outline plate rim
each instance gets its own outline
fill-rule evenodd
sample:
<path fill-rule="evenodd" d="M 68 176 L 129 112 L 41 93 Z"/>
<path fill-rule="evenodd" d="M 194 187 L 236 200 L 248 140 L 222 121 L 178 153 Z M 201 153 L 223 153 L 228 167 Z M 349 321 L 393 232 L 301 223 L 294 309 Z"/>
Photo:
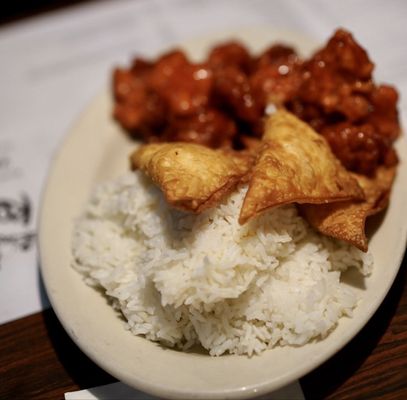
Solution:
<path fill-rule="evenodd" d="M 156 383 L 152 385 L 134 377 L 130 377 L 112 368 L 110 364 L 102 360 L 90 350 L 86 343 L 71 329 L 62 306 L 58 298 L 54 296 L 52 280 L 49 275 L 50 267 L 47 263 L 47 242 L 46 238 L 47 212 L 47 206 L 50 200 L 50 193 L 53 189 L 52 185 L 62 157 L 72 140 L 76 140 L 77 131 L 88 117 L 90 111 L 98 107 L 103 96 L 110 96 L 105 88 L 99 93 L 82 113 L 65 136 L 58 149 L 53 156 L 41 196 L 38 223 L 38 245 L 41 273 L 46 290 L 53 309 L 65 330 L 71 338 L 86 355 L 105 370 L 125 383 L 133 387 L 151 394 L 171 398 L 213 398 L 222 398 L 226 396 L 236 398 L 247 398 L 268 393 L 272 390 L 276 390 L 297 379 L 316 368 L 345 346 L 352 338 L 356 336 L 367 323 L 382 303 L 394 282 L 403 260 L 404 251 L 400 250 L 396 261 L 397 267 L 392 269 L 386 286 L 378 298 L 374 306 L 370 307 L 369 313 L 365 315 L 363 322 L 358 324 L 358 328 L 342 340 L 337 346 L 316 359 L 305 368 L 298 370 L 296 374 L 290 374 L 280 377 L 278 384 L 267 382 L 259 383 L 253 387 L 246 387 L 234 390 L 218 391 L 201 393 L 179 390 L 171 390 Z M 407 144 L 405 135 L 401 135 L 396 146 L 407 154 Z M 205 40 L 210 41 L 221 34 L 219 32 L 196 39 L 191 39 L 188 44 L 198 40 Z M 407 240 L 407 229 L 403 229 L 400 244 L 404 243 L 404 250 Z M 405 162 L 401 161 L 399 169 L 406 168 Z M 235 31 L 229 30 L 226 34 L 233 35 Z M 244 35 L 244 31 L 238 30 Z M 293 32 L 294 35 L 301 34 Z M 261 26 L 260 30 L 265 29 Z"/>

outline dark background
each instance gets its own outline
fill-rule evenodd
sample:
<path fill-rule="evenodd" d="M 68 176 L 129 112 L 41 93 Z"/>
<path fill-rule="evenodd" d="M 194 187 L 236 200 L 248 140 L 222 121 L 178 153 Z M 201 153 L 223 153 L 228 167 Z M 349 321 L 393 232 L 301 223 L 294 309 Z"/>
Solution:
<path fill-rule="evenodd" d="M 38 14 L 55 10 L 60 8 L 77 4 L 94 2 L 97 0 L 10 0 L 6 1 L 3 1 L 0 10 L 0 24 L 5 24 L 24 18 L 37 15 Z"/>

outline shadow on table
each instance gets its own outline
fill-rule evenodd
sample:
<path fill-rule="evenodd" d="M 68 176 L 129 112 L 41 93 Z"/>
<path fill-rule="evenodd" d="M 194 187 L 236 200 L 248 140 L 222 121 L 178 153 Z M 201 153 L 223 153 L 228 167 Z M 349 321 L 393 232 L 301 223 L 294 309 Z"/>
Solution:
<path fill-rule="evenodd" d="M 387 351 L 391 351 L 390 347 L 398 345 L 395 343 L 386 343 L 386 349 L 379 349 L 377 346 L 385 333 L 398 308 L 405 287 L 407 274 L 407 253 L 406 253 L 399 271 L 395 280 L 389 292 L 380 307 L 366 325 L 353 340 L 334 356 L 318 368 L 301 379 L 301 384 L 306 398 L 315 400 L 320 399 L 325 399 L 335 391 L 335 396 L 342 398 L 357 398 L 356 391 L 363 390 L 363 385 L 378 385 L 378 398 L 380 398 L 379 388 L 380 384 L 384 390 L 391 391 L 390 382 L 379 383 L 383 376 L 370 376 L 369 382 L 356 381 L 347 384 L 347 389 L 339 394 L 340 388 L 346 381 L 350 381 L 352 377 L 363 365 L 367 358 L 372 352 Z M 391 373 L 391 367 L 390 365 L 385 368 Z M 359 392 L 361 398 L 363 398 L 363 393 Z"/>
<path fill-rule="evenodd" d="M 79 389 L 85 389 L 118 381 L 101 369 L 82 352 L 69 336 L 66 332 L 52 309 L 43 312 L 44 323 L 46 327 L 48 336 L 51 342 L 56 355 L 62 366 L 73 382 L 72 390 Z M 44 308 L 49 307 L 49 301 L 45 289 L 39 267 L 38 269 L 38 283 L 40 288 L 41 298 L 43 302 Z"/>
<path fill-rule="evenodd" d="M 50 301 L 47 294 L 41 273 L 39 261 L 37 264 L 37 283 L 39 290 L 40 297 L 40 301 L 42 306 L 42 309 L 47 309 L 51 307 Z"/>

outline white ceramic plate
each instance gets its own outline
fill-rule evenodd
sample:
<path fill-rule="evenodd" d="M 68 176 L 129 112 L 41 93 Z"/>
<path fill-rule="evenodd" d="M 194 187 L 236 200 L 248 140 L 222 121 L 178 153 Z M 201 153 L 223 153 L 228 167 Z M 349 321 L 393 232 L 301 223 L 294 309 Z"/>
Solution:
<path fill-rule="evenodd" d="M 110 306 L 102 294 L 86 285 L 79 274 L 71 268 L 71 235 L 74 219 L 79 215 L 94 185 L 106 179 L 116 177 L 128 169 L 127 157 L 134 144 L 130 142 L 111 119 L 111 101 L 108 93 L 103 93 L 96 98 L 69 134 L 54 161 L 43 198 L 40 226 L 40 249 L 42 273 L 52 305 L 64 327 L 75 342 L 91 359 L 108 372 L 120 380 L 139 389 L 162 397 L 183 399 L 202 398 L 246 398 L 270 392 L 302 376 L 325 361 L 346 344 L 365 324 L 379 306 L 392 284 L 401 262 L 407 237 L 407 224 L 403 223 L 407 214 L 407 171 L 404 156 L 407 152 L 406 142 L 399 139 L 398 148 L 402 159 L 392 195 L 390 206 L 379 228 L 370 240 L 370 247 L 375 259 L 373 275 L 360 284 L 355 282 L 356 289 L 363 295 L 352 319 L 342 319 L 338 327 L 325 339 L 298 348 L 288 347 L 272 349 L 252 358 L 230 355 L 214 358 L 204 354 L 186 353 L 164 348 L 141 337 L 135 337 L 124 329 L 122 319 Z M 210 45 L 231 36 L 243 39 L 254 51 L 258 51 L 275 41 L 282 41 L 293 44 L 303 53 L 308 53 L 313 46 L 301 36 L 286 32 L 276 32 L 265 29 L 255 29 L 226 34 L 221 34 L 191 42 L 184 47 L 194 58 L 203 56 Z"/>

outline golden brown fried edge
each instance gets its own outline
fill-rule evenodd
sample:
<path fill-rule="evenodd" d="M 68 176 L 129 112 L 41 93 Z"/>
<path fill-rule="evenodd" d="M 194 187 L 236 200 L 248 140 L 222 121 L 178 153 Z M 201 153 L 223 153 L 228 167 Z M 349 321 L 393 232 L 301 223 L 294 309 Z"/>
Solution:
<path fill-rule="evenodd" d="M 233 191 L 236 186 L 247 173 L 251 167 L 252 157 L 248 154 L 229 151 L 214 150 L 198 144 L 173 142 L 175 143 L 162 143 L 145 145 L 136 150 L 131 156 L 132 169 L 141 169 L 162 191 L 167 201 L 172 206 L 187 211 L 198 213 L 215 206 L 228 194 Z"/>
<path fill-rule="evenodd" d="M 239 220 L 241 224 L 264 211 L 275 206 L 292 203 L 313 203 L 322 204 L 353 199 L 364 199 L 364 194 L 356 179 L 341 165 L 332 152 L 326 140 L 305 123 L 292 114 L 284 110 L 279 110 L 266 121 L 262 145 L 252 171 L 248 190 L 243 203 Z"/>
<path fill-rule="evenodd" d="M 323 234 L 348 242 L 365 252 L 368 250 L 368 242 L 365 231 L 366 217 L 376 214 L 386 208 L 388 204 L 392 185 L 395 177 L 396 171 L 395 167 L 389 168 L 379 167 L 375 175 L 372 179 L 362 175 L 353 174 L 365 192 L 365 200 L 357 202 L 351 201 L 341 202 L 324 205 L 316 205 L 306 204 L 300 206 L 300 211 L 307 221 L 316 229 Z"/>

